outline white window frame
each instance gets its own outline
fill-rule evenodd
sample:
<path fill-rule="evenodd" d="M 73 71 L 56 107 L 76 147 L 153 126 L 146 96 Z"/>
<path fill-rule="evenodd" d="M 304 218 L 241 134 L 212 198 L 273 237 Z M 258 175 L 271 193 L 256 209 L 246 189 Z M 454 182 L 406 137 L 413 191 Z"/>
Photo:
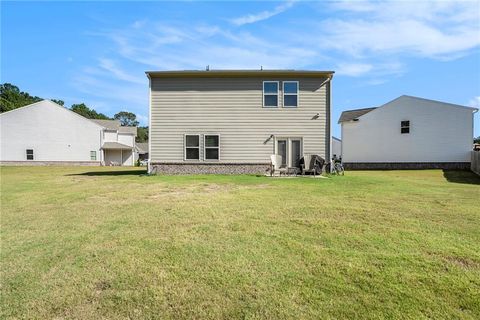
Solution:
<path fill-rule="evenodd" d="M 278 108 L 280 107 L 280 103 L 279 99 L 280 95 L 280 82 L 278 81 L 270 80 L 266 80 L 262 82 L 262 104 L 263 108 Z M 265 106 L 265 96 L 271 96 L 275 94 L 269 93 L 265 94 L 265 92 L 264 87 L 265 83 L 277 83 L 277 94 L 276 92 L 277 98 L 277 105 L 275 106 Z"/>
<path fill-rule="evenodd" d="M 93 151 L 90 151 L 90 160 L 93 161 L 97 161 L 97 152 L 95 150 L 91 150 Z M 92 159 L 92 155 L 94 155 L 94 159 Z"/>
<path fill-rule="evenodd" d="M 220 161 L 221 154 L 220 150 L 221 142 L 221 138 L 220 134 L 214 133 L 203 134 L 203 142 L 204 140 L 203 147 L 203 157 L 204 161 L 214 161 L 212 162 Z M 206 144 L 206 136 L 217 136 L 218 138 L 218 147 L 207 147 Z M 206 149 L 218 149 L 218 159 L 207 159 L 206 156 Z"/>
<path fill-rule="evenodd" d="M 410 134 L 411 132 L 411 121 L 409 120 L 401 120 L 401 129 L 400 133 L 403 134 Z M 405 122 L 408 121 L 408 126 L 404 126 L 403 127 L 402 122 Z M 405 132 L 405 133 L 401 131 L 405 128 L 408 128 L 408 132 Z"/>
<path fill-rule="evenodd" d="M 283 108 L 298 108 L 299 106 L 299 81 L 295 81 L 291 80 L 293 81 L 283 81 L 282 86 L 282 95 L 283 93 L 282 102 L 283 102 L 282 105 Z M 285 106 L 285 96 L 289 96 L 287 95 L 293 96 L 291 95 L 296 95 L 297 97 L 297 105 L 295 106 Z M 288 83 L 296 83 L 297 85 L 297 93 L 293 94 L 294 93 L 286 93 L 285 90 L 285 84 Z"/>
<path fill-rule="evenodd" d="M 34 149 L 32 148 L 30 149 L 25 149 L 26 151 L 25 150 L 26 160 L 29 161 L 34 161 L 35 159 L 34 153 Z M 32 159 L 28 159 L 28 150 L 31 150 L 32 152 Z"/>
<path fill-rule="evenodd" d="M 200 151 L 201 141 L 201 136 L 200 134 L 192 133 L 190 134 L 184 134 L 184 161 L 200 161 L 201 157 Z M 187 147 L 189 148 L 198 148 L 198 159 L 187 159 L 187 148 L 186 140 L 187 136 L 197 136 L 198 138 L 198 147 Z"/>

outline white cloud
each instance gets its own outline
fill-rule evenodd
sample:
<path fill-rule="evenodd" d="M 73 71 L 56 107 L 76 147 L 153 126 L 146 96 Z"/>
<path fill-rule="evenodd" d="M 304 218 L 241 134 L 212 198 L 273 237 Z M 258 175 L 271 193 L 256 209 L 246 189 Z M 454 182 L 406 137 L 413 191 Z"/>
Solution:
<path fill-rule="evenodd" d="M 337 75 L 343 75 L 352 76 L 354 77 L 361 76 L 369 72 L 373 69 L 373 66 L 369 64 L 355 63 L 342 63 L 337 66 L 336 71 Z"/>
<path fill-rule="evenodd" d="M 333 9 L 347 14 L 334 19 L 329 19 L 320 24 L 324 31 L 321 35 L 324 47 L 348 54 L 353 57 L 362 57 L 381 54 L 387 55 L 398 54 L 439 59 L 450 59 L 459 57 L 480 45 L 480 36 L 478 24 L 480 13 L 478 2 L 432 2 L 428 1 L 420 2 L 397 2 L 339 2 L 332 5 Z"/>
<path fill-rule="evenodd" d="M 328 8 L 330 18 L 322 21 L 313 14 L 300 17 L 297 24 L 277 24 L 273 33 L 267 24 L 261 24 L 250 32 L 235 27 L 264 20 L 285 11 L 293 5 L 291 1 L 282 4 L 269 11 L 246 15 L 229 21 L 233 24 L 211 25 L 196 21 L 180 22 L 160 22 L 145 20 L 135 21 L 123 28 L 97 31 L 90 35 L 104 37 L 107 51 L 97 58 L 97 64 L 81 70 L 74 81 L 82 91 L 98 98 L 112 99 L 120 105 L 135 106 L 134 112 L 144 114 L 148 104 L 147 82 L 142 73 L 146 70 L 204 69 L 207 64 L 213 69 L 245 68 L 288 69 L 314 68 L 321 65 L 323 69 L 335 69 L 338 76 L 361 77 L 361 85 L 376 85 L 386 82 L 407 72 L 406 60 L 411 58 L 436 59 L 454 59 L 479 49 L 480 37 L 478 30 L 479 17 L 478 3 L 464 2 L 325 2 L 305 5 L 310 6 L 321 6 L 322 17 Z"/>
<path fill-rule="evenodd" d="M 257 22 L 268 19 L 285 11 L 291 7 L 293 6 L 294 2 L 293 1 L 289 1 L 285 3 L 277 6 L 272 10 L 268 11 L 268 10 L 258 13 L 254 14 L 250 14 L 236 18 L 232 19 L 229 21 L 235 25 L 240 26 Z"/>
<path fill-rule="evenodd" d="M 103 69 L 110 73 L 119 80 L 120 80 L 133 83 L 142 84 L 146 84 L 147 82 L 146 78 L 142 77 L 134 76 L 119 68 L 113 60 L 104 58 L 100 58 L 99 61 L 99 66 Z"/>
<path fill-rule="evenodd" d="M 480 109 L 480 96 L 477 96 L 471 99 L 470 100 L 468 104 L 471 107 L 475 108 Z"/>

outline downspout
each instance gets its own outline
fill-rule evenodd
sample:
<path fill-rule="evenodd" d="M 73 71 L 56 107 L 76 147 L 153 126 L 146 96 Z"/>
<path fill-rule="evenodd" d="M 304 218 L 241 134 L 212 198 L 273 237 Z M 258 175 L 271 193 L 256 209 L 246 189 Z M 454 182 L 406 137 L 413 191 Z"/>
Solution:
<path fill-rule="evenodd" d="M 148 130 L 148 150 L 147 169 L 147 173 L 150 174 L 152 170 L 151 169 L 151 161 L 152 155 L 151 150 L 152 146 L 151 141 L 151 131 L 152 133 L 151 124 L 152 115 L 151 94 L 151 78 L 149 74 L 147 72 L 147 76 L 149 81 L 149 111 Z"/>
<path fill-rule="evenodd" d="M 328 152 L 326 149 L 326 160 L 328 163 L 331 159 L 332 142 L 331 131 L 331 107 L 332 103 L 331 88 L 331 81 L 334 75 L 330 75 L 321 85 L 321 86 L 326 85 L 328 85 L 327 91 L 328 97 L 328 122 L 326 123 L 327 127 L 326 133 L 326 137 L 328 140 L 328 144 L 327 142 L 328 148 Z"/>

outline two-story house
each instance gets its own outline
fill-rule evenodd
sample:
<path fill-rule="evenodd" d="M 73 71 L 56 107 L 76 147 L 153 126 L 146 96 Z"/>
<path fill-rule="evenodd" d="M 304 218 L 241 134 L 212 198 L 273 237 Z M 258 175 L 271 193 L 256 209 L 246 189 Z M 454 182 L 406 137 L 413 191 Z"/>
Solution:
<path fill-rule="evenodd" d="M 269 167 L 271 154 L 277 154 L 282 156 L 284 166 L 291 167 L 298 165 L 298 161 L 305 154 L 316 154 L 329 159 L 331 146 L 330 133 L 331 87 L 332 71 L 260 70 L 210 70 L 208 71 L 156 71 L 146 72 L 150 82 L 149 171 L 162 173 L 264 173 Z"/>
<path fill-rule="evenodd" d="M 113 164 L 124 165 L 134 165 L 134 159 L 133 153 L 135 146 L 136 127 L 122 127 L 118 120 L 90 120 L 49 100 L 44 100 L 24 107 L 0 114 L 0 125 L 1 129 L 0 144 L 0 163 L 14 165 L 109 165 Z"/>
<path fill-rule="evenodd" d="M 349 169 L 426 169 L 430 168 L 453 169 L 470 169 L 472 145 L 474 132 L 473 123 L 474 114 L 479 109 L 449 103 L 404 95 L 375 108 L 367 108 L 343 111 L 339 120 L 342 130 L 342 138 L 341 153 L 343 158 L 344 166 Z"/>
<path fill-rule="evenodd" d="M 137 134 L 137 127 L 127 126 L 121 126 L 120 121 L 116 120 L 100 120 L 94 119 L 93 121 L 103 127 L 102 136 L 102 159 L 106 165 L 113 164 L 123 165 L 127 166 L 134 165 L 135 138 Z"/>

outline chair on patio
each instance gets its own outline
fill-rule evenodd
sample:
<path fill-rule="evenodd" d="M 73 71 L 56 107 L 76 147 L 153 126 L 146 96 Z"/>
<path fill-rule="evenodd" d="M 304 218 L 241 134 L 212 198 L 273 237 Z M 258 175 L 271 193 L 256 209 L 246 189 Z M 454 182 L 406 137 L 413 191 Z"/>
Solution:
<path fill-rule="evenodd" d="M 309 154 L 305 154 L 307 155 L 304 155 L 304 163 L 300 166 L 302 166 L 302 175 L 304 175 L 307 173 L 313 173 L 314 177 L 315 176 L 317 172 L 316 163 L 314 155 Z"/>
<path fill-rule="evenodd" d="M 282 165 L 282 156 L 280 155 L 271 155 L 271 160 L 270 175 L 273 176 L 274 176 L 277 171 L 280 177 L 283 173 L 285 175 L 287 172 L 287 168 L 283 167 L 281 167 Z"/>

